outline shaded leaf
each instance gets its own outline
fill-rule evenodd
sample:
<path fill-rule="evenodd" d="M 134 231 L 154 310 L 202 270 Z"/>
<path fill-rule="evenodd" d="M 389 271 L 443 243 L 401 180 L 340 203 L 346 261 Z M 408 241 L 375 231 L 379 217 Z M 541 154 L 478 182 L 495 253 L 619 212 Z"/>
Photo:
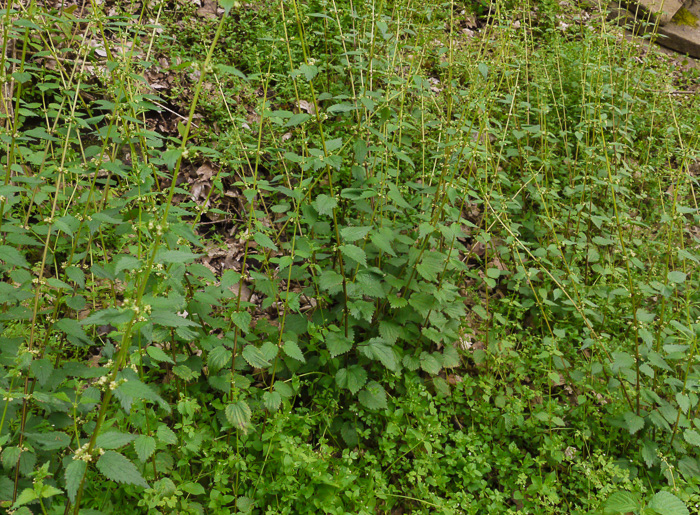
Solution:
<path fill-rule="evenodd" d="M 233 426 L 237 427 L 245 432 L 249 426 L 252 414 L 248 404 L 244 401 L 240 401 L 236 403 L 228 405 L 225 410 L 225 414 L 227 419 Z"/>
<path fill-rule="evenodd" d="M 369 409 L 375 410 L 376 409 L 385 409 L 387 405 L 386 393 L 383 387 L 375 381 L 371 381 L 366 388 L 361 391 L 358 398 L 361 404 Z"/>
<path fill-rule="evenodd" d="M 73 460 L 68 465 L 65 470 L 66 491 L 71 502 L 74 502 L 76 497 L 77 492 L 83 477 L 87 469 L 87 463 L 82 460 Z"/>
<path fill-rule="evenodd" d="M 134 447 L 138 457 L 141 462 L 146 462 L 153 454 L 156 448 L 156 440 L 152 436 L 144 435 L 139 435 L 134 442 Z"/>
<path fill-rule="evenodd" d="M 348 389 L 354 395 L 363 387 L 367 379 L 367 372 L 361 365 L 353 365 L 347 368 L 340 368 L 336 374 L 336 382 L 339 387 Z"/>
<path fill-rule="evenodd" d="M 357 263 L 364 266 L 367 264 L 365 251 L 359 247 L 355 245 L 350 244 L 340 245 L 339 249 L 344 256 L 351 259 Z"/>
<path fill-rule="evenodd" d="M 242 356 L 248 364 L 254 368 L 266 368 L 270 366 L 270 362 L 266 359 L 262 351 L 254 345 L 250 344 L 245 347 L 242 352 Z"/>

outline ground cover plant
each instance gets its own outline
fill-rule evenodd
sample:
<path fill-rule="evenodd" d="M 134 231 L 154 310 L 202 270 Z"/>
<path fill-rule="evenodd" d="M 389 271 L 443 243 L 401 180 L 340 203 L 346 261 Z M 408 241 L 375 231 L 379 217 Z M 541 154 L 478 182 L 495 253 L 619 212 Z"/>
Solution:
<path fill-rule="evenodd" d="M 11 1 L 0 13 L 3 22 L 0 217 L 0 506 L 9 513 L 637 513 L 679 514 L 700 512 L 698 310 L 698 71 L 682 59 L 670 59 L 638 40 L 629 41 L 596 3 L 557 2 L 365 0 L 45 3 Z"/>

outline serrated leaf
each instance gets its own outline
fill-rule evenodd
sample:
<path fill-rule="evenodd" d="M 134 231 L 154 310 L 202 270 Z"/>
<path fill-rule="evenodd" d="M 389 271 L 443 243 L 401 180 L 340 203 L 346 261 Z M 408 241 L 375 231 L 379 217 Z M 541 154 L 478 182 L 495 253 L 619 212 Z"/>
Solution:
<path fill-rule="evenodd" d="M 328 291 L 331 295 L 339 292 L 342 290 L 343 276 L 333 270 L 324 270 L 320 275 L 318 279 L 318 285 L 320 289 L 324 291 Z"/>
<path fill-rule="evenodd" d="M 119 386 L 117 390 L 131 398 L 156 402 L 169 413 L 172 411 L 168 403 L 149 386 L 136 379 L 130 379 Z"/>
<path fill-rule="evenodd" d="M 206 491 L 202 485 L 198 483 L 193 482 L 189 481 L 191 482 L 184 483 L 181 487 L 182 490 L 192 495 L 202 495 L 206 493 Z"/>
<path fill-rule="evenodd" d="M 686 429 L 683 435 L 686 442 L 694 446 L 700 447 L 700 433 L 693 429 Z"/>
<path fill-rule="evenodd" d="M 687 414 L 691 406 L 690 400 L 688 395 L 678 392 L 675 397 L 677 402 L 683 413 Z"/>
<path fill-rule="evenodd" d="M 82 288 L 85 286 L 85 276 L 84 272 L 80 269 L 74 266 L 69 266 L 71 267 L 66 268 L 65 272 L 68 279 L 72 281 Z"/>
<path fill-rule="evenodd" d="M 636 316 L 638 321 L 645 323 L 649 323 L 653 322 L 655 318 L 654 314 L 650 313 L 643 309 L 642 308 L 638 308 L 636 312 Z"/>
<path fill-rule="evenodd" d="M 92 314 L 86 318 L 80 321 L 80 325 L 104 325 L 109 324 L 115 326 L 117 326 L 122 323 L 128 322 L 133 317 L 133 312 L 127 310 L 123 310 L 115 308 L 105 308 L 107 309 L 100 310 Z"/>
<path fill-rule="evenodd" d="M 386 228 L 382 228 L 377 231 L 370 236 L 370 241 L 381 250 L 394 257 L 397 256 L 393 249 L 392 245 L 392 241 L 394 241 L 395 237 L 393 233 L 390 229 Z"/>
<path fill-rule="evenodd" d="M 386 392 L 382 386 L 375 381 L 371 381 L 359 394 L 358 398 L 361 404 L 367 408 L 374 410 L 387 408 Z"/>
<path fill-rule="evenodd" d="M 28 487 L 23 490 L 18 496 L 14 504 L 12 504 L 12 513 L 14 513 L 22 506 L 29 503 L 34 501 L 38 498 L 37 494 L 33 488 Z M 28 508 L 23 508 L 25 510 Z M 21 515 L 24 515 L 25 512 Z"/>
<path fill-rule="evenodd" d="M 683 272 L 679 271 L 672 271 L 667 273 L 667 279 L 671 282 L 677 284 L 681 284 L 685 282 L 687 277 L 687 274 Z"/>
<path fill-rule="evenodd" d="M 407 306 L 408 302 L 405 298 L 396 296 L 395 294 L 391 294 L 386 298 L 388 298 L 390 305 L 393 309 L 399 309 Z"/>
<path fill-rule="evenodd" d="M 332 113 L 342 113 L 352 111 L 357 109 L 359 107 L 344 103 L 336 104 L 331 106 L 327 108 L 327 112 Z"/>
<path fill-rule="evenodd" d="M 242 355 L 245 360 L 251 367 L 256 368 L 266 368 L 272 365 L 266 358 L 265 360 L 265 356 L 261 350 L 254 345 L 250 344 L 242 350 Z"/>
<path fill-rule="evenodd" d="M 359 443 L 359 436 L 357 431 L 354 425 L 347 421 L 341 428 L 341 435 L 347 446 L 351 448 L 356 447 Z"/>
<path fill-rule="evenodd" d="M 30 368 L 32 372 L 37 379 L 39 384 L 43 386 L 47 382 L 51 375 L 53 371 L 53 364 L 49 360 L 45 358 L 35 360 L 31 362 Z"/>
<path fill-rule="evenodd" d="M 255 232 L 253 236 L 255 242 L 262 247 L 276 251 L 279 249 L 272 240 L 272 239 L 265 234 L 261 232 Z"/>
<path fill-rule="evenodd" d="M 151 346 L 147 347 L 147 352 L 150 357 L 157 362 L 165 362 L 171 364 L 175 363 L 173 360 L 162 348 L 151 345 Z"/>
<path fill-rule="evenodd" d="M 338 331 L 331 331 L 326 335 L 325 344 L 332 358 L 350 351 L 353 345 L 353 342 Z"/>
<path fill-rule="evenodd" d="M 125 270 L 133 270 L 138 269 L 142 266 L 141 260 L 133 256 L 126 255 L 115 258 L 115 274 Z"/>
<path fill-rule="evenodd" d="M 246 311 L 239 311 L 232 313 L 231 318 L 233 322 L 239 329 L 245 333 L 247 333 L 249 329 L 250 324 L 252 320 L 251 314 Z"/>
<path fill-rule="evenodd" d="M 605 513 L 621 513 L 636 512 L 641 506 L 639 494 L 625 491 L 619 491 L 612 494 L 606 502 L 604 509 Z"/>
<path fill-rule="evenodd" d="M 413 371 L 417 370 L 420 366 L 420 360 L 418 357 L 410 355 L 405 355 L 402 360 L 403 366 L 407 368 L 408 370 Z"/>
<path fill-rule="evenodd" d="M 195 254 L 190 251 L 176 250 L 165 250 L 157 252 L 159 253 L 156 256 L 156 262 L 165 264 L 180 263 L 185 263 L 193 261 L 202 256 L 201 254 Z"/>
<path fill-rule="evenodd" d="M 72 437 L 63 432 L 57 431 L 52 431 L 48 432 L 38 433 L 25 432 L 24 435 L 34 444 L 40 446 L 42 450 L 52 450 L 63 449 L 69 446 L 72 440 Z M 1 441 L 4 439 L 0 439 L 0 446 L 5 445 L 6 441 Z"/>
<path fill-rule="evenodd" d="M 232 352 L 221 344 L 209 352 L 207 358 L 207 364 L 211 373 L 214 374 L 223 368 L 228 367 L 232 358 Z"/>
<path fill-rule="evenodd" d="M 421 334 L 426 337 L 430 340 L 435 343 L 441 343 L 445 336 L 444 334 L 433 327 L 423 327 L 421 330 Z"/>
<path fill-rule="evenodd" d="M 458 367 L 461 363 L 459 354 L 455 347 L 451 345 L 447 345 L 443 351 L 443 362 L 442 364 L 444 368 L 453 368 Z"/>
<path fill-rule="evenodd" d="M 433 380 L 433 384 L 437 393 L 441 395 L 446 397 L 450 395 L 450 387 L 446 380 L 440 376 L 436 376 L 432 378 Z"/>
<path fill-rule="evenodd" d="M 266 361 L 271 362 L 278 356 L 279 352 L 279 347 L 274 343 L 270 341 L 266 341 L 260 346 L 260 350 L 263 356 Z"/>
<path fill-rule="evenodd" d="M 305 364 L 306 361 L 303 353 L 296 342 L 292 341 L 288 341 L 283 344 L 283 351 L 290 357 Z"/>
<path fill-rule="evenodd" d="M 164 424 L 160 424 L 156 431 L 156 435 L 159 440 L 164 443 L 170 445 L 174 445 L 178 443 L 178 439 L 174 431 Z"/>
<path fill-rule="evenodd" d="M 328 215 L 332 214 L 333 210 L 337 205 L 338 203 L 336 199 L 324 194 L 320 194 L 316 199 L 313 204 L 317 212 L 321 215 Z"/>
<path fill-rule="evenodd" d="M 398 364 L 395 353 L 391 347 L 375 340 L 370 342 L 369 346 L 373 357 L 381 362 L 388 370 L 396 371 L 398 367 Z"/>
<path fill-rule="evenodd" d="M 429 374 L 434 375 L 438 374 L 442 367 L 435 357 L 430 354 L 426 352 L 422 352 L 420 356 L 420 366 L 422 370 Z"/>
<path fill-rule="evenodd" d="M 651 468 L 658 460 L 657 452 L 658 446 L 655 442 L 649 440 L 645 440 L 642 449 L 642 456 L 648 468 Z"/>
<path fill-rule="evenodd" d="M 294 391 L 292 387 L 287 383 L 283 381 L 277 380 L 274 384 L 274 389 L 284 398 L 289 398 L 294 395 Z"/>
<path fill-rule="evenodd" d="M 135 437 L 133 435 L 116 431 L 111 431 L 98 435 L 95 441 L 95 447 L 105 449 L 117 449 L 122 447 L 133 441 Z"/>
<path fill-rule="evenodd" d="M 153 310 L 151 314 L 151 319 L 153 323 L 167 327 L 189 327 L 198 326 L 198 324 L 189 319 L 179 315 L 175 312 L 164 309 Z"/>
<path fill-rule="evenodd" d="M 340 245 L 339 249 L 344 256 L 351 259 L 362 266 L 366 266 L 366 254 L 364 250 L 359 247 L 355 245 L 350 244 Z"/>
<path fill-rule="evenodd" d="M 163 161 L 170 170 L 173 170 L 178 159 L 179 159 L 183 152 L 181 148 L 172 149 L 165 151 L 162 155 Z"/>
<path fill-rule="evenodd" d="M 305 113 L 298 113 L 290 117 L 290 118 L 284 126 L 285 127 L 293 127 L 301 124 L 307 121 L 311 116 Z"/>
<path fill-rule="evenodd" d="M 689 515 L 689 512 L 686 506 L 678 497 L 671 493 L 666 491 L 660 491 L 655 494 L 650 503 L 649 506 L 660 515 Z"/>
<path fill-rule="evenodd" d="M 74 502 L 76 497 L 77 492 L 83 477 L 87 469 L 87 463 L 82 460 L 73 460 L 66 467 L 64 476 L 66 484 L 66 491 L 71 502 Z"/>
<path fill-rule="evenodd" d="M 630 434 L 634 434 L 640 430 L 644 427 L 644 419 L 632 412 L 628 412 L 624 414 L 625 422 L 630 433 Z"/>
<path fill-rule="evenodd" d="M 418 272 L 426 281 L 433 282 L 437 280 L 439 274 L 443 272 L 445 268 L 446 258 L 444 254 L 438 252 L 434 252 L 425 252 L 416 266 Z"/>
<path fill-rule="evenodd" d="M 4 262 L 8 265 L 23 268 L 28 268 L 29 265 L 25 258 L 18 250 L 13 247 L 5 245 L 0 245 L 0 261 Z"/>
<path fill-rule="evenodd" d="M 268 411 L 273 412 L 277 411 L 280 407 L 282 398 L 279 392 L 273 391 L 265 391 L 263 394 L 263 402 L 265 406 Z"/>
<path fill-rule="evenodd" d="M 228 421 L 234 426 L 246 432 L 250 422 L 252 414 L 248 404 L 244 401 L 240 401 L 236 403 L 228 405 L 225 410 L 225 414 Z"/>
<path fill-rule="evenodd" d="M 227 394 L 231 391 L 231 372 L 227 370 L 221 374 L 217 375 L 209 375 L 208 379 L 208 383 L 214 388 Z"/>
<path fill-rule="evenodd" d="M 148 488 L 148 484 L 133 463 L 125 457 L 116 451 L 108 450 L 99 459 L 96 465 L 98 470 L 108 479 L 120 483 L 133 485 Z"/>
<path fill-rule="evenodd" d="M 339 387 L 349 389 L 354 396 L 365 384 L 367 379 L 367 372 L 361 365 L 352 365 L 351 367 L 339 369 L 336 375 L 336 382 Z"/>
<path fill-rule="evenodd" d="M 156 440 L 152 436 L 144 435 L 140 435 L 134 442 L 134 447 L 138 457 L 140 461 L 145 463 L 153 454 L 156 448 Z"/>
<path fill-rule="evenodd" d="M 370 226 L 363 226 L 359 227 L 346 227 L 340 230 L 341 237 L 344 241 L 351 242 L 364 238 L 369 232 L 373 228 Z"/>

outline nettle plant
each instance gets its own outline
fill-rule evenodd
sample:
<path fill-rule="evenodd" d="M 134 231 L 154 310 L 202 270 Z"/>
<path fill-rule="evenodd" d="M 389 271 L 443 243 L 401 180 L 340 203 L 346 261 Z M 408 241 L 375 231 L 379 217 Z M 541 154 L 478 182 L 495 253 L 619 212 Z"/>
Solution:
<path fill-rule="evenodd" d="M 575 392 L 609 396 L 604 404 L 584 409 L 604 411 L 607 422 L 626 431 L 623 455 L 638 455 L 652 477 L 661 473 L 675 486 L 679 470 L 686 481 L 695 484 L 697 475 L 697 375 L 696 352 L 698 324 L 696 268 L 698 244 L 691 227 L 698 221 L 694 169 L 697 165 L 697 135 L 691 129 L 698 115 L 670 96 L 658 96 L 658 76 L 651 61 L 644 67 L 633 66 L 633 47 L 626 47 L 628 53 L 612 53 L 613 33 L 589 39 L 584 35 L 585 53 L 580 46 L 554 37 L 547 48 L 529 48 L 534 63 L 527 72 L 538 78 L 522 84 L 517 73 L 505 74 L 500 86 L 505 110 L 495 111 L 496 145 L 505 172 L 496 176 L 498 195 L 485 196 L 491 204 L 501 196 L 501 208 L 492 212 L 504 235 L 506 255 L 510 254 L 515 272 L 508 280 L 509 295 L 493 306 L 497 312 L 536 317 L 534 324 L 557 349 L 551 364 L 555 377 L 566 377 Z M 557 72 L 536 69 L 554 60 Z M 635 506 L 620 511 L 641 510 L 641 500 Z M 591 403 L 584 394 L 576 403 Z M 496 327 L 493 340 L 504 332 Z M 658 141 L 663 141 L 664 152 L 659 152 Z M 567 424 L 560 417 L 554 425 Z"/>
<path fill-rule="evenodd" d="M 3 271 L 2 352 L 4 410 L 0 424 L 4 475 L 0 480 L 3 506 L 23 513 L 36 504 L 44 512 L 78 511 L 84 497 L 90 506 L 99 506 L 100 476 L 123 486 L 125 493 L 154 484 L 153 507 L 169 504 L 167 476 L 174 468 L 180 439 L 173 429 L 191 428 L 202 388 L 215 411 L 210 431 L 192 431 L 193 441 L 235 429 L 245 435 L 254 421 L 296 401 L 303 375 L 321 370 L 320 385 L 341 389 L 370 411 L 389 406 L 381 371 L 422 370 L 436 378 L 435 387 L 447 390 L 439 370 L 460 364 L 454 346 L 464 309 L 456 282 L 465 268 L 459 259 L 464 194 L 458 191 L 462 158 L 438 152 L 410 157 L 412 139 L 425 136 L 424 125 L 395 134 L 407 116 L 378 89 L 367 96 L 370 120 L 379 112 L 378 128 L 357 123 L 365 138 L 348 138 L 342 129 L 359 105 L 338 100 L 326 110 L 336 119 L 324 126 L 326 114 L 311 121 L 290 113 L 270 113 L 268 118 L 312 130 L 308 147 L 283 156 L 298 169 L 285 182 L 259 178 L 261 139 L 242 188 L 251 207 L 242 232 L 246 243 L 243 269 L 218 277 L 196 262 L 201 245 L 194 231 L 202 210 L 172 205 L 183 161 L 201 153 L 216 157 L 216 151 L 187 144 L 198 95 L 225 19 L 220 23 L 204 64 L 187 123 L 181 126 L 179 137 L 167 138 L 147 129 L 144 120 L 159 100 L 141 92 L 134 56 L 143 50 L 143 34 L 125 29 L 120 18 L 106 19 L 97 12 L 87 17 L 88 35 L 104 48 L 105 60 L 88 45 L 73 45 L 72 33 L 57 28 L 55 17 L 30 9 L 3 12 L 10 28 L 4 41 L 22 42 L 29 50 L 48 40 L 58 48 L 75 49 L 74 66 L 46 70 L 29 64 L 39 58 L 63 63 L 54 52 L 26 53 L 8 80 L 15 84 L 16 105 L 3 134 L 7 175 L 2 190 Z M 432 95 L 428 83 L 413 76 L 397 91 L 414 103 Z M 441 159 L 442 177 L 436 181 L 415 171 L 414 159 Z M 245 279 L 263 299 L 259 307 L 231 291 Z M 177 486 L 193 496 L 204 493 L 195 476 L 184 475 Z M 355 427 L 344 424 L 342 433 L 348 444 L 358 443 Z M 314 67 L 303 63 L 303 73 L 313 94 Z M 313 315 L 303 313 L 300 299 L 314 299 Z M 277 232 L 266 225 L 270 211 L 279 215 Z M 124 43 L 117 54 L 104 29 Z M 278 314 L 271 322 L 259 312 L 272 309 Z M 87 105 L 83 95 L 100 96 Z M 266 208 L 275 194 L 281 202 Z M 269 113 L 263 105 L 262 129 Z"/>
<path fill-rule="evenodd" d="M 602 35 L 552 27 L 551 16 L 536 30 L 503 23 L 498 39 L 471 50 L 461 38 L 455 7 L 433 11 L 429 6 L 281 2 L 258 44 L 271 59 L 245 53 L 243 73 L 215 51 L 222 36 L 233 37 L 229 0 L 201 63 L 190 65 L 191 92 L 188 116 L 171 136 L 147 128 L 162 101 L 142 88 L 159 27 L 136 22 L 166 16 L 162 5 L 108 17 L 99 11 L 41 11 L 36 6 L 2 11 L 5 51 L 11 43 L 23 58 L 3 56 L 4 84 L 13 84 L 15 101 L 2 131 L 6 176 L 0 190 L 1 389 L 2 393 L 0 503 L 17 512 L 76 513 L 87 507 L 108 511 L 122 498 L 138 498 L 140 507 L 198 513 L 234 505 L 243 513 L 281 502 L 276 495 L 293 496 L 281 471 L 303 463 L 304 499 L 346 494 L 332 509 L 366 511 L 365 500 L 348 484 L 357 450 L 388 453 L 392 442 L 369 443 L 391 409 L 420 411 L 409 397 L 448 396 L 465 360 L 455 344 L 468 332 L 482 344 L 465 370 L 487 378 L 467 381 L 469 398 L 493 393 L 500 409 L 519 391 L 504 424 L 533 431 L 532 440 L 561 462 L 566 441 L 552 434 L 573 420 L 597 417 L 618 428 L 620 457 L 641 455 L 651 478 L 692 483 L 697 475 L 697 304 L 694 176 L 689 172 L 698 158 L 693 112 L 682 113 L 674 97 L 659 97 L 648 67 L 634 65 L 633 47 L 619 60 L 605 26 Z M 226 94 L 217 97 L 229 115 L 214 149 L 191 144 L 192 121 L 203 91 L 223 91 L 224 87 L 251 94 L 253 117 L 238 120 Z M 227 215 L 215 202 L 233 190 L 243 205 L 235 227 L 223 226 L 242 248 L 240 263 L 218 275 L 201 262 L 209 249 L 198 233 Z M 377 458 L 386 473 L 395 466 L 412 477 L 427 477 L 428 460 L 395 464 L 423 448 L 434 428 L 448 445 L 474 439 L 460 430 L 446 431 L 447 422 L 400 433 L 395 412 L 389 430 L 400 441 L 401 456 Z M 558 465 L 540 462 L 540 480 L 518 479 L 518 500 L 541 508 L 562 501 L 551 489 Z M 179 182 L 187 163 L 212 162 L 217 170 L 203 203 Z M 384 500 L 402 498 L 376 470 L 362 483 Z M 642 510 L 642 498 L 622 492 L 608 502 L 609 511 Z M 446 506 L 455 512 L 471 497 L 457 495 Z M 601 477 L 624 477 L 606 460 Z M 650 508 L 679 500 L 666 491 Z M 624 488 L 640 484 L 629 466 Z M 546 383 L 535 392 L 511 382 Z M 493 488 L 493 507 L 508 505 Z M 530 371 L 516 356 L 534 355 Z M 532 38 L 535 33 L 549 43 L 544 49 Z M 480 455 L 479 476 L 490 471 Z M 79 42 L 73 28 L 80 25 L 85 43 Z M 493 8 L 491 22 L 506 13 Z M 586 458 L 598 456 L 593 441 Z"/>

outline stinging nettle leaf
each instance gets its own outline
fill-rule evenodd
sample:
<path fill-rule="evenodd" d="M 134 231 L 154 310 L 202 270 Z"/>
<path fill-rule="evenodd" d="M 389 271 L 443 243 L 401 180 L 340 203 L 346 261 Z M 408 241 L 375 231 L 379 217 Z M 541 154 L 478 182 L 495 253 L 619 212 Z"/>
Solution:
<path fill-rule="evenodd" d="M 339 369 L 336 375 L 336 384 L 341 388 L 347 388 L 354 395 L 364 386 L 367 380 L 367 372 L 361 365 L 353 365 L 351 367 Z"/>
<path fill-rule="evenodd" d="M 109 449 L 99 459 L 96 465 L 98 470 L 108 479 L 120 483 L 133 485 L 148 488 L 148 484 L 133 463 L 121 454 Z"/>
<path fill-rule="evenodd" d="M 149 386 L 136 379 L 130 379 L 119 386 L 117 390 L 123 394 L 134 399 L 146 400 L 158 403 L 160 407 L 164 409 L 170 414 L 171 409 L 168 403 Z"/>
<path fill-rule="evenodd" d="M 636 512 L 640 506 L 640 499 L 639 494 L 625 491 L 619 491 L 612 494 L 605 503 L 605 513 L 621 513 Z"/>
<path fill-rule="evenodd" d="M 247 333 L 249 329 L 250 324 L 252 320 L 251 314 L 246 311 L 237 311 L 232 313 L 231 318 L 233 322 L 239 329 L 245 333 Z"/>
<path fill-rule="evenodd" d="M 225 414 L 228 421 L 234 426 L 246 432 L 250 422 L 252 414 L 248 404 L 244 401 L 240 401 L 236 403 L 228 405 L 225 410 Z"/>
<path fill-rule="evenodd" d="M 177 436 L 174 431 L 164 424 L 160 424 L 156 431 L 156 435 L 159 440 L 164 443 L 168 445 L 175 445 L 179 442 Z"/>
<path fill-rule="evenodd" d="M 383 409 L 387 408 L 387 404 L 386 393 L 383 387 L 376 381 L 371 381 L 359 394 L 358 398 L 361 404 L 369 409 L 375 410 L 378 409 Z"/>
<path fill-rule="evenodd" d="M 156 448 L 156 440 L 152 436 L 144 435 L 140 435 L 134 442 L 134 447 L 138 457 L 140 461 L 145 463 L 153 454 Z"/>
<path fill-rule="evenodd" d="M 305 364 L 306 360 L 304 356 L 303 353 L 296 342 L 292 341 L 288 341 L 283 344 L 283 351 L 290 357 Z"/>
<path fill-rule="evenodd" d="M 667 273 L 667 279 L 671 282 L 677 284 L 681 284 L 685 282 L 687 277 L 687 274 L 683 272 L 679 271 L 672 271 Z"/>
<path fill-rule="evenodd" d="M 700 433 L 693 429 L 686 429 L 683 434 L 685 441 L 693 446 L 700 447 Z"/>
<path fill-rule="evenodd" d="M 273 240 L 263 233 L 259 232 L 255 232 L 253 236 L 255 242 L 262 247 L 276 251 L 278 250 L 278 246 L 272 241 Z"/>
<path fill-rule="evenodd" d="M 151 346 L 147 347 L 147 353 L 154 361 L 159 362 L 164 362 L 168 363 L 173 364 L 175 363 L 171 357 L 167 355 L 167 354 L 162 348 L 151 345 Z"/>
<path fill-rule="evenodd" d="M 365 251 L 359 247 L 355 245 L 350 244 L 346 244 L 339 247 L 339 249 L 343 255 L 351 259 L 357 263 L 363 266 L 367 266 Z"/>
<path fill-rule="evenodd" d="M 87 469 L 87 463 L 82 460 L 73 460 L 67 465 L 64 476 L 66 483 L 66 491 L 71 502 L 74 502 L 76 497 L 77 492 L 84 475 Z"/>
<path fill-rule="evenodd" d="M 346 227 L 340 230 L 341 237 L 348 242 L 352 242 L 357 240 L 362 239 L 367 235 L 372 228 L 371 226 L 363 226 L 361 227 Z"/>
<path fill-rule="evenodd" d="M 95 447 L 105 449 L 117 449 L 126 445 L 135 439 L 133 435 L 116 431 L 108 431 L 110 432 L 103 433 L 98 436 L 95 441 Z"/>
<path fill-rule="evenodd" d="M 265 391 L 263 394 L 263 402 L 265 406 L 268 411 L 273 412 L 278 410 L 281 404 L 282 399 L 280 393 L 275 391 Z"/>
<path fill-rule="evenodd" d="M 653 497 L 649 505 L 655 512 L 661 515 L 689 515 L 689 511 L 684 503 L 675 495 L 667 491 L 659 491 Z"/>
<path fill-rule="evenodd" d="M 432 375 L 438 374 L 441 368 L 440 364 L 435 357 L 430 354 L 426 352 L 422 352 L 420 356 L 420 367 L 426 372 Z"/>
<path fill-rule="evenodd" d="M 266 368 L 272 365 L 265 357 L 262 351 L 253 344 L 249 344 L 242 350 L 242 355 L 245 360 L 251 367 L 256 368 Z"/>
<path fill-rule="evenodd" d="M 352 348 L 353 342 L 338 331 L 331 331 L 326 335 L 325 342 L 328 350 L 332 358 L 347 352 Z"/>
<path fill-rule="evenodd" d="M 324 194 L 320 194 L 313 203 L 315 208 L 319 215 L 328 215 L 332 214 L 333 210 L 338 204 L 337 200 L 334 198 Z"/>
<path fill-rule="evenodd" d="M 207 364 L 211 373 L 214 374 L 223 368 L 228 367 L 232 358 L 232 352 L 221 344 L 210 351 L 207 357 Z"/>
<path fill-rule="evenodd" d="M 393 350 L 390 346 L 377 341 L 370 342 L 369 346 L 373 357 L 381 362 L 388 370 L 396 371 L 398 367 L 398 362 L 395 354 Z"/>

